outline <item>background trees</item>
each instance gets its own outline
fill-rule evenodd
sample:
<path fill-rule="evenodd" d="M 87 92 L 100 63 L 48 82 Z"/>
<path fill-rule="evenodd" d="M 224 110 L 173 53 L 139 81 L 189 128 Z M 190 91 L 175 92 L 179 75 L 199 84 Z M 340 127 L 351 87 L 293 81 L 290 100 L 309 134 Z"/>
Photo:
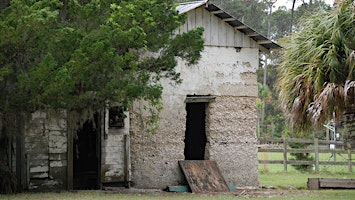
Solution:
<path fill-rule="evenodd" d="M 187 38 L 195 38 L 196 43 L 189 45 L 184 42 L 174 42 L 168 37 L 173 29 L 179 26 L 183 19 L 178 16 L 173 6 L 173 2 L 181 2 L 185 0 L 167 1 L 163 3 L 159 1 L 122 1 L 118 4 L 111 5 L 114 1 L 61 0 L 53 1 L 25 1 L 13 0 L 11 6 L 3 9 L 11 1 L 7 0 L 0 7 L 0 33 L 2 37 L 0 44 L 0 119 L 7 121 L 4 117 L 19 111 L 29 112 L 36 109 L 63 107 L 67 109 L 77 109 L 102 107 L 104 101 L 111 102 L 118 101 L 127 104 L 135 99 L 143 98 L 156 105 L 159 101 L 161 89 L 158 79 L 166 75 L 174 80 L 179 80 L 178 74 L 174 72 L 175 61 L 173 55 L 182 56 L 192 62 L 197 59 L 202 45 L 200 30 L 174 39 L 183 41 Z M 263 83 L 263 71 L 267 68 L 266 85 L 261 85 L 260 91 L 270 93 L 259 97 L 265 100 L 265 116 L 264 123 L 260 125 L 262 135 L 273 135 L 278 136 L 288 130 L 284 122 L 284 117 L 277 105 L 278 93 L 275 89 L 276 71 L 281 55 L 275 52 L 269 58 L 268 66 L 264 68 L 265 62 L 261 61 L 258 77 L 259 83 Z M 259 0 L 211 0 L 239 19 L 263 34 L 267 34 L 267 20 L 269 11 L 265 1 Z M 270 38 L 276 41 L 288 34 L 291 21 L 291 11 L 288 7 L 273 8 L 270 18 Z M 329 6 L 324 4 L 323 0 L 305 0 L 301 6 L 295 9 L 294 18 L 294 30 L 298 30 L 298 22 L 302 20 L 302 16 L 308 16 L 320 10 L 329 10 Z M 146 51 L 158 52 L 158 49 L 164 49 L 154 56 L 142 58 L 142 54 Z"/>
<path fill-rule="evenodd" d="M 164 1 L 146 0 L 115 1 L 107 0 L 103 1 L 91 0 L 58 0 L 48 1 L 42 0 L 32 1 L 12 0 L 10 4 L 0 12 L 0 88 L 0 121 L 2 125 L 0 132 L 11 134 L 9 126 L 15 127 L 19 121 L 23 121 L 26 115 L 38 109 L 64 109 L 81 113 L 85 110 L 97 110 L 104 107 L 113 102 L 120 102 L 125 106 L 138 99 L 145 99 L 152 106 L 158 106 L 160 100 L 162 88 L 159 82 L 159 78 L 166 77 L 174 81 L 179 81 L 179 75 L 174 70 L 176 63 L 175 56 L 183 58 L 190 64 L 194 63 L 198 60 L 203 47 L 202 28 L 171 38 L 173 31 L 183 23 L 183 17 L 178 15 L 173 0 Z"/>

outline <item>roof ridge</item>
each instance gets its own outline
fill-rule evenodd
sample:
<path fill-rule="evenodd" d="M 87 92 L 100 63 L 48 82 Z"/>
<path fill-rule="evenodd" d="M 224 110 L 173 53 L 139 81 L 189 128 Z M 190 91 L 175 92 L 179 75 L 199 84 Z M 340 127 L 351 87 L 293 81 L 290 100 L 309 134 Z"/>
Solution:
<path fill-rule="evenodd" d="M 204 4 L 205 4 L 209 5 L 205 7 L 205 9 L 212 13 L 223 21 L 231 26 L 235 29 L 241 32 L 253 40 L 258 44 L 263 47 L 269 51 L 272 49 L 278 49 L 283 48 L 273 41 L 252 28 L 245 23 L 241 21 L 234 16 L 230 14 L 223 9 L 213 3 L 211 3 L 207 0 L 200 0 L 202 1 L 197 1 L 187 2 L 184 4 L 179 4 L 177 7 L 177 11 L 178 9 L 180 15 L 202 6 Z"/>
<path fill-rule="evenodd" d="M 196 1 L 182 2 L 178 4 L 181 5 L 185 5 L 190 4 L 201 3 L 199 2 L 203 3 L 202 2 L 206 3 L 210 0 L 198 0 L 200 1 Z"/>

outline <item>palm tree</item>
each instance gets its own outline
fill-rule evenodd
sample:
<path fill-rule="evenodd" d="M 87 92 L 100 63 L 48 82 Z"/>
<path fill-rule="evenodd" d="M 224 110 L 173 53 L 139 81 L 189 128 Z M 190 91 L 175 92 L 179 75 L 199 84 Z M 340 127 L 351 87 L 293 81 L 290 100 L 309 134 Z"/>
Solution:
<path fill-rule="evenodd" d="M 355 81 L 355 4 L 354 0 L 339 0 L 336 7 L 331 11 L 323 11 L 306 19 L 303 19 L 300 30 L 292 34 L 284 43 L 285 48 L 283 61 L 279 67 L 278 88 L 280 92 L 280 101 L 287 118 L 291 123 L 294 131 L 300 133 L 305 133 L 315 127 L 320 125 L 332 117 L 334 111 L 339 119 L 345 113 L 350 114 L 350 121 L 355 121 Z"/>

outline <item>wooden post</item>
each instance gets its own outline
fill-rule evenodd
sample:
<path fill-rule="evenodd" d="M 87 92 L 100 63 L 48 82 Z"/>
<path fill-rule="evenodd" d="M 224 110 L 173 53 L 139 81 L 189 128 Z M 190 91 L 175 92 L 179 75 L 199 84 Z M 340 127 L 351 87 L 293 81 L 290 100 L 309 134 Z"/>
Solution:
<path fill-rule="evenodd" d="M 26 154 L 26 190 L 28 190 L 30 185 L 30 155 L 28 154 Z"/>
<path fill-rule="evenodd" d="M 349 172 L 352 172 L 352 161 L 351 148 L 351 144 L 348 140 L 347 144 L 348 152 L 348 166 Z"/>
<path fill-rule="evenodd" d="M 129 134 L 125 134 L 124 136 L 125 148 L 124 159 L 125 157 L 124 172 L 124 179 L 126 189 L 131 187 L 130 182 L 130 136 Z"/>
<path fill-rule="evenodd" d="M 315 156 L 315 172 L 318 173 L 319 173 L 319 151 L 318 138 L 314 138 L 314 142 Z"/>
<path fill-rule="evenodd" d="M 285 138 L 283 138 L 283 159 L 284 171 L 287 172 L 287 139 Z"/>
<path fill-rule="evenodd" d="M 7 152 L 8 156 L 7 154 L 8 162 L 8 166 L 11 171 L 13 171 L 12 164 L 12 150 L 13 140 L 13 136 L 9 136 L 8 139 L 8 147 Z"/>
<path fill-rule="evenodd" d="M 17 135 L 16 138 L 16 167 L 17 185 L 17 191 L 22 192 L 24 188 L 24 183 L 25 179 L 24 174 L 25 176 L 24 169 L 25 164 L 24 153 L 24 139 L 22 135 Z"/>
<path fill-rule="evenodd" d="M 67 131 L 67 139 L 68 141 L 67 150 L 68 148 L 67 153 L 67 188 L 69 190 L 73 190 L 73 134 L 71 130 L 71 127 L 69 127 Z"/>

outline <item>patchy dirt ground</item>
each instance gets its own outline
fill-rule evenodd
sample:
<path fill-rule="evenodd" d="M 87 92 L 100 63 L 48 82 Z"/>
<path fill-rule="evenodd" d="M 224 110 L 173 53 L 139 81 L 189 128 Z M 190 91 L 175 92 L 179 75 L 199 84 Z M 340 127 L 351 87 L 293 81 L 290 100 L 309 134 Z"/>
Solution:
<path fill-rule="evenodd" d="M 286 197 L 309 197 L 316 194 L 309 193 L 309 191 L 302 189 L 290 186 L 290 187 L 281 188 L 277 188 L 265 186 L 260 188 L 243 188 L 235 190 L 237 191 L 232 191 L 228 193 L 211 193 L 205 194 L 210 196 L 219 195 L 235 195 L 236 197 L 249 198 L 263 198 Z M 134 194 L 156 194 L 167 195 L 175 193 L 173 192 L 169 192 L 161 190 L 153 189 L 145 189 L 131 188 L 129 189 L 121 187 L 105 187 L 103 190 L 108 193 Z"/>
<path fill-rule="evenodd" d="M 283 190 L 277 189 L 254 189 L 250 190 L 246 189 L 245 190 L 241 189 L 234 192 L 232 193 L 234 194 L 238 197 L 250 198 L 254 198 L 258 197 L 259 198 L 263 197 L 265 198 L 284 197 L 310 197 L 310 193 L 307 192 L 303 190 L 287 190 L 281 189 Z"/>

